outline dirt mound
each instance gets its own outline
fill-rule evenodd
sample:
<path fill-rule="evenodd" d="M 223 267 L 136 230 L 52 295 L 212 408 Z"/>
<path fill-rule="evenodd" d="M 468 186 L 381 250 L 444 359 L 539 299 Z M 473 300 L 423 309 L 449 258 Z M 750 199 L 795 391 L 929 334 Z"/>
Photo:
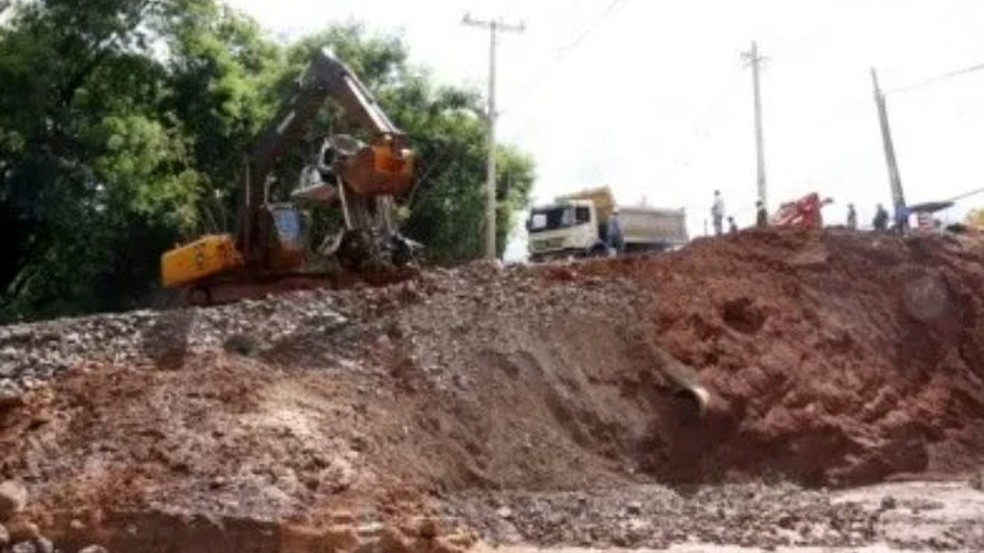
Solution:
<path fill-rule="evenodd" d="M 718 470 L 763 474 L 773 471 L 807 483 L 855 484 L 872 482 L 900 472 L 953 472 L 978 467 L 982 448 L 984 405 L 984 261 L 980 252 L 938 237 L 902 239 L 885 235 L 834 231 L 821 234 L 753 231 L 719 240 L 701 242 L 675 256 L 589 265 L 580 270 L 586 274 L 627 277 L 649 289 L 646 309 L 653 336 L 677 357 L 699 369 L 701 379 L 719 398 L 718 417 L 690 437 L 700 444 L 688 476 L 702 480 Z"/>
<path fill-rule="evenodd" d="M 90 318 L 0 329 L 0 382 L 10 398 L 0 401 L 0 479 L 18 479 L 30 487 L 35 515 L 56 542 L 128 545 L 122 513 L 152 512 L 187 522 L 190 515 L 251 520 L 266 536 L 283 521 L 316 527 L 342 507 L 368 526 L 431 510 L 439 498 L 485 490 L 586 490 L 656 482 L 679 484 L 785 478 L 809 485 L 865 483 L 908 474 L 956 474 L 978 466 L 984 456 L 984 253 L 951 241 L 842 232 L 812 233 L 754 231 L 700 242 L 674 254 L 509 270 L 481 264 L 451 271 L 437 270 L 387 288 L 335 292 L 309 291 L 216 308 Z M 698 424 L 690 421 L 648 346 L 656 344 L 693 369 L 712 395 L 710 414 Z"/>

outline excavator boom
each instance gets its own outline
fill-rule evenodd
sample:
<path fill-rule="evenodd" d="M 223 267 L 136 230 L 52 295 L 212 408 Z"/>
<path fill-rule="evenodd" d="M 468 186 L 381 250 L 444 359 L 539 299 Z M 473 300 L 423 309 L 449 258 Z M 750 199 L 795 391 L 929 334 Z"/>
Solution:
<path fill-rule="evenodd" d="M 248 154 L 241 191 L 240 217 L 235 235 L 210 235 L 165 253 L 162 259 L 162 278 L 166 287 L 196 286 L 234 271 L 268 275 L 299 269 L 306 257 L 300 231 L 301 217 L 294 203 L 270 203 L 268 189 L 278 162 L 287 151 L 305 140 L 310 124 L 330 97 L 341 109 L 343 119 L 372 136 L 368 144 L 347 135 L 330 136 L 322 145 L 318 160 L 303 170 L 302 175 L 314 175 L 314 182 L 302 180 L 302 188 L 293 191 L 290 197 L 324 205 L 340 205 L 344 215 L 346 233 L 359 236 L 347 242 L 349 258 L 374 257 L 398 235 L 391 229 L 390 216 L 393 196 L 406 192 L 411 187 L 414 159 L 403 134 L 384 113 L 372 95 L 347 67 L 326 51 L 318 51 L 275 116 L 261 134 Z M 337 246 L 344 242 L 340 239 L 333 242 Z"/>

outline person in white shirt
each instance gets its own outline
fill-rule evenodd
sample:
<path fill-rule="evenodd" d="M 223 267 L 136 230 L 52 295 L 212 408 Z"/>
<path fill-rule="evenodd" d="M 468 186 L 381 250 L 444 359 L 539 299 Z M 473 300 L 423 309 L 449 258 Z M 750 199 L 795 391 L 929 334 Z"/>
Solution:
<path fill-rule="evenodd" d="M 724 203 L 721 197 L 719 190 L 714 190 L 714 201 L 711 210 L 713 225 L 716 236 L 721 236 L 723 232 L 723 223 L 725 210 Z"/>

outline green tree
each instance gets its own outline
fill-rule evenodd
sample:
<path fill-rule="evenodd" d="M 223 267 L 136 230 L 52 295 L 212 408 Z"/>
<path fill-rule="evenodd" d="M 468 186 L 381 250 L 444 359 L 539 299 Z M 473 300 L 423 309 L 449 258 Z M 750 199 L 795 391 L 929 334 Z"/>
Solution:
<path fill-rule="evenodd" d="M 407 134 L 418 157 L 416 188 L 403 201 L 404 233 L 425 244 L 427 258 L 446 264 L 481 257 L 484 247 L 486 128 L 482 98 L 475 91 L 456 87 L 436 86 L 427 71 L 409 64 L 406 46 L 398 38 L 369 35 L 358 25 L 331 28 L 322 33 L 303 39 L 289 48 L 288 57 L 297 74 L 318 48 L 328 48 L 351 68 L 374 94 L 391 119 Z M 503 253 L 514 211 L 526 206 L 534 177 L 532 160 L 510 146 L 500 146 L 497 151 L 499 196 L 497 204 L 498 253 Z M 327 117 L 320 124 L 327 126 Z"/>
<path fill-rule="evenodd" d="M 0 317 L 39 316 L 130 306 L 134 293 L 150 282 L 148 251 L 165 243 L 173 218 L 182 216 L 181 207 L 196 195 L 196 174 L 184 161 L 179 139 L 157 111 L 165 74 L 149 47 L 152 36 L 143 23 L 162 14 L 163 2 L 98 0 L 80 10 L 74 2 L 32 2 L 19 5 L 9 23 L 0 33 L 0 159 L 4 159 L 0 179 L 0 227 L 7 231 L 0 255 L 9 261 L 0 277 L 4 293 Z"/>
<path fill-rule="evenodd" d="M 969 211 L 965 217 L 965 223 L 970 226 L 980 229 L 984 229 L 984 208 L 976 208 Z"/>
<path fill-rule="evenodd" d="M 393 37 L 372 35 L 357 26 L 338 26 L 281 48 L 267 39 L 257 23 L 213 0 L 92 0 L 83 11 L 67 0 L 39 0 L 11 6 L 0 29 L 0 231 L 4 237 L 0 248 L 0 321 L 144 306 L 157 285 L 160 254 L 178 241 L 232 226 L 243 158 L 291 83 L 300 74 L 315 48 L 330 47 L 363 79 L 417 150 L 419 183 L 401 206 L 407 234 L 425 244 L 433 260 L 445 263 L 473 258 L 481 253 L 485 129 L 481 98 L 473 91 L 435 85 L 425 70 L 409 65 L 405 44 Z M 514 208 L 525 205 L 533 177 L 532 161 L 508 146 L 499 149 L 501 195 L 498 207 L 501 250 Z M 333 127 L 332 109 L 326 109 L 316 124 L 323 130 Z"/>

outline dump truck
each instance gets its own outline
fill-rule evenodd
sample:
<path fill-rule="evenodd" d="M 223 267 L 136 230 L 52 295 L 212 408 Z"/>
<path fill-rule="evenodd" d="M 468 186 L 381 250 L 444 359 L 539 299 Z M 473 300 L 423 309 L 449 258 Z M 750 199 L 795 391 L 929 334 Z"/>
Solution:
<path fill-rule="evenodd" d="M 599 187 L 557 197 L 553 203 L 532 208 L 526 223 L 530 260 L 534 262 L 560 258 L 614 255 L 608 236 L 609 221 L 617 215 L 622 232 L 624 247 L 621 251 L 628 253 L 643 251 L 663 251 L 681 246 L 688 241 L 684 209 L 670 209 L 639 206 L 617 206 L 609 187 Z"/>

